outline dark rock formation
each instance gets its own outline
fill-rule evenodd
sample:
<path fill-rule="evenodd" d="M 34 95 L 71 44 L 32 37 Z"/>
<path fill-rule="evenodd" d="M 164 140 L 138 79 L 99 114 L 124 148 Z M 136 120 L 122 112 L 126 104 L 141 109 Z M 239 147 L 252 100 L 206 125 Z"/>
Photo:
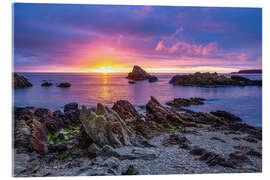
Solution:
<path fill-rule="evenodd" d="M 262 70 L 260 69 L 253 69 L 249 70 L 241 70 L 237 72 L 233 72 L 232 74 L 262 74 Z"/>
<path fill-rule="evenodd" d="M 137 82 L 133 81 L 128 81 L 129 84 L 135 84 Z"/>
<path fill-rule="evenodd" d="M 71 84 L 67 82 L 63 82 L 59 84 L 58 83 L 57 87 L 66 88 L 71 86 Z"/>
<path fill-rule="evenodd" d="M 132 72 L 128 73 L 128 77 L 126 78 L 136 81 L 148 80 L 150 82 L 155 82 L 159 79 L 155 76 L 153 76 L 149 74 L 140 67 L 136 65 L 133 68 Z"/>
<path fill-rule="evenodd" d="M 188 75 L 177 75 L 173 76 L 169 82 L 170 83 L 174 85 L 191 86 L 211 87 L 222 86 L 232 85 L 243 86 L 260 86 L 262 85 L 262 81 L 260 80 L 250 80 L 246 78 L 244 81 L 239 81 L 240 79 L 244 79 L 243 77 L 237 77 L 233 76 L 233 78 L 229 78 L 223 75 L 219 75 L 216 73 L 204 73 L 196 72 L 196 73 Z"/>
<path fill-rule="evenodd" d="M 83 106 L 79 117 L 85 131 L 88 136 L 98 145 L 102 147 L 105 145 L 109 145 L 115 147 L 117 147 L 125 145 L 131 145 L 131 140 L 130 135 L 132 134 L 128 128 L 126 124 L 117 113 L 113 110 L 101 104 L 97 104 L 97 112 L 94 112 L 94 111 Z"/>
<path fill-rule="evenodd" d="M 229 123 L 233 123 L 237 122 L 242 121 L 241 118 L 238 117 L 230 113 L 225 111 L 221 111 L 219 110 L 220 111 L 210 112 L 210 113 L 216 116 L 221 118 L 223 120 Z"/>
<path fill-rule="evenodd" d="M 47 135 L 46 130 L 46 129 L 43 123 L 39 122 L 37 117 L 33 114 L 34 109 L 22 108 L 15 107 L 14 110 L 14 147 L 22 150 L 23 151 L 36 151 L 39 153 L 47 153 L 48 151 L 46 140 Z"/>
<path fill-rule="evenodd" d="M 43 82 L 41 85 L 41 86 L 46 87 L 52 86 L 53 84 L 49 82 L 45 81 L 47 82 Z"/>
<path fill-rule="evenodd" d="M 237 75 L 232 75 L 231 78 L 232 80 L 239 81 L 249 81 L 250 79 Z"/>
<path fill-rule="evenodd" d="M 144 116 L 138 113 L 138 112 L 133 106 L 131 103 L 125 100 L 122 100 L 115 102 L 112 108 L 112 109 L 116 111 L 119 115 L 125 122 L 129 127 L 135 131 L 137 135 L 141 135 L 144 137 L 148 138 L 151 134 L 155 134 L 155 132 L 161 132 L 163 127 L 158 124 L 154 121 L 146 121 Z"/>
<path fill-rule="evenodd" d="M 173 100 L 166 103 L 168 105 L 174 107 L 183 107 L 183 106 L 187 107 L 193 105 L 201 105 L 205 103 L 203 101 L 206 99 L 194 97 L 193 99 L 193 97 L 189 99 L 181 98 L 176 98 Z"/>
<path fill-rule="evenodd" d="M 14 73 L 13 76 L 13 87 L 16 88 L 22 88 L 31 87 L 32 85 L 24 76 L 20 76 L 16 73 Z"/>
<path fill-rule="evenodd" d="M 174 111 L 161 105 L 152 95 L 150 100 L 146 105 L 146 120 L 149 121 L 154 121 L 166 127 L 167 126 L 168 128 L 168 124 L 171 124 L 176 126 L 180 125 L 182 126 L 186 126 L 195 127 L 196 125 L 196 124 L 189 121 L 190 120 L 185 121 L 182 117 L 181 114 L 177 113 Z"/>

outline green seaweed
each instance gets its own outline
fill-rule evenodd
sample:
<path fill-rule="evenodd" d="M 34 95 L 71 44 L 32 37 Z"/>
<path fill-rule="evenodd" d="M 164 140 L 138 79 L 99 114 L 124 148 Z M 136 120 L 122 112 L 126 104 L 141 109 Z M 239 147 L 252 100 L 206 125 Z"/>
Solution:
<path fill-rule="evenodd" d="M 61 154 L 59 157 L 60 160 L 64 160 L 68 158 L 69 156 L 70 158 L 70 154 Z"/>

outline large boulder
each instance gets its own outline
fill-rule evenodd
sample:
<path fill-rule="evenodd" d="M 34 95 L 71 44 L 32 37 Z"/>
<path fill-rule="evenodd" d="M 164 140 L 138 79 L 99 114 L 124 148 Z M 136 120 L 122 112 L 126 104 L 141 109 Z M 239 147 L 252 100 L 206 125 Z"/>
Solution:
<path fill-rule="evenodd" d="M 150 82 L 154 82 L 158 80 L 159 79 L 155 76 L 153 76 L 149 74 L 145 71 L 139 66 L 135 65 L 133 68 L 132 72 L 128 73 L 128 77 L 126 78 L 136 81 L 148 80 Z"/>
<path fill-rule="evenodd" d="M 113 110 L 99 103 L 97 106 L 97 112 L 95 112 L 91 109 L 87 109 L 84 105 L 82 108 L 79 118 L 81 122 L 86 133 L 93 142 L 98 145 L 102 147 L 105 145 L 109 145 L 115 147 L 119 147 L 125 145 L 131 145 L 131 140 L 130 135 L 132 134 L 130 130 L 127 126 L 126 124 L 117 113 Z"/>
<path fill-rule="evenodd" d="M 31 87 L 32 85 L 24 76 L 20 76 L 16 73 L 14 73 L 13 76 L 13 87 L 16 88 L 22 88 Z"/>
<path fill-rule="evenodd" d="M 39 153 L 47 153 L 48 151 L 46 140 L 47 140 L 47 133 L 45 125 L 38 120 L 38 119 L 31 110 L 33 109 L 15 107 L 14 110 L 14 147 L 23 151 L 35 151 Z"/>

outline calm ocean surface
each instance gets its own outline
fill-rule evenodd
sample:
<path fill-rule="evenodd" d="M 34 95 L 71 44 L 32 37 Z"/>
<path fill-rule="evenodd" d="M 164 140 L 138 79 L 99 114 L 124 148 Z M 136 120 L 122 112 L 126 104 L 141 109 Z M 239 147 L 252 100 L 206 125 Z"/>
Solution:
<path fill-rule="evenodd" d="M 19 106 L 31 106 L 48 108 L 53 110 L 62 109 L 64 105 L 70 102 L 76 102 L 80 105 L 95 106 L 99 102 L 109 106 L 111 106 L 118 100 L 127 100 L 136 105 L 145 105 L 149 100 L 151 95 L 155 97 L 162 103 L 166 103 L 168 101 L 178 97 L 186 98 L 193 97 L 202 97 L 206 99 L 205 105 L 193 106 L 188 108 L 197 111 L 209 112 L 216 110 L 223 110 L 228 111 L 242 118 L 244 122 L 256 126 L 262 126 L 262 87 L 226 87 L 210 88 L 192 87 L 174 86 L 168 83 L 170 79 L 174 74 L 155 74 L 160 80 L 152 84 L 147 81 L 138 82 L 135 84 L 129 84 L 126 78 L 127 74 L 111 74 L 105 75 L 101 74 L 97 74 L 79 73 L 81 74 L 71 73 L 18 73 L 29 79 L 33 86 L 28 88 L 14 90 L 14 105 Z M 64 81 L 69 82 L 73 85 L 69 88 L 59 88 L 54 85 Z M 254 80 L 263 78 L 260 74 L 241 75 Z M 41 87 L 42 80 L 47 80 L 55 84 L 50 87 Z"/>

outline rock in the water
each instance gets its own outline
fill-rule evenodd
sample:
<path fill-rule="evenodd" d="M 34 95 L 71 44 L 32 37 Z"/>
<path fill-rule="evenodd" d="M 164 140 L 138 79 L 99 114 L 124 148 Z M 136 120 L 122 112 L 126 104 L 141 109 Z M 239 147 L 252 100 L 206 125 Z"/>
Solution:
<path fill-rule="evenodd" d="M 229 123 L 234 123 L 242 120 L 241 119 L 241 118 L 238 117 L 228 112 L 224 111 L 216 111 L 214 112 L 209 112 L 212 114 L 218 117 L 222 118 L 222 120 L 224 120 Z"/>
<path fill-rule="evenodd" d="M 204 73 L 196 72 L 196 73 L 188 75 L 177 75 L 173 76 L 169 82 L 170 83 L 174 85 L 191 86 L 204 86 L 208 87 L 223 86 L 229 85 L 248 86 L 253 85 L 257 86 L 261 86 L 262 82 L 261 80 L 254 80 L 239 81 L 239 77 L 236 77 L 230 78 L 223 75 L 219 75 L 216 73 Z"/>
<path fill-rule="evenodd" d="M 79 117 L 85 131 L 89 137 L 90 138 L 98 145 L 102 147 L 105 145 L 110 145 L 114 147 L 118 147 L 124 145 L 131 145 L 131 141 L 130 136 L 132 134 L 130 130 L 128 128 L 126 124 L 117 113 L 113 110 L 101 104 L 97 104 L 97 112 L 95 112 L 91 109 L 87 109 L 87 108 L 83 106 Z"/>
<path fill-rule="evenodd" d="M 237 75 L 232 75 L 231 78 L 232 80 L 239 81 L 250 81 L 250 79 Z"/>
<path fill-rule="evenodd" d="M 24 76 L 20 76 L 16 73 L 14 73 L 13 76 L 13 87 L 16 88 L 22 88 L 31 87 L 32 85 Z"/>
<path fill-rule="evenodd" d="M 46 87 L 52 86 L 53 84 L 49 82 L 45 81 L 47 82 L 43 82 L 41 85 L 41 86 Z"/>
<path fill-rule="evenodd" d="M 153 76 L 149 74 L 140 67 L 136 65 L 133 68 L 132 72 L 128 73 L 128 77 L 126 78 L 136 81 L 148 80 L 150 82 L 155 82 L 159 79 L 155 76 Z"/>
<path fill-rule="evenodd" d="M 204 103 L 203 101 L 205 100 L 202 98 L 193 97 L 189 99 L 181 98 L 176 98 L 173 100 L 166 103 L 168 105 L 174 107 L 180 107 L 185 106 L 185 107 L 193 105 L 203 105 Z"/>
<path fill-rule="evenodd" d="M 129 84 L 135 84 L 137 82 L 133 81 L 128 81 Z"/>
<path fill-rule="evenodd" d="M 71 84 L 67 82 L 63 82 L 59 84 L 56 86 L 58 87 L 64 88 L 71 87 Z"/>

